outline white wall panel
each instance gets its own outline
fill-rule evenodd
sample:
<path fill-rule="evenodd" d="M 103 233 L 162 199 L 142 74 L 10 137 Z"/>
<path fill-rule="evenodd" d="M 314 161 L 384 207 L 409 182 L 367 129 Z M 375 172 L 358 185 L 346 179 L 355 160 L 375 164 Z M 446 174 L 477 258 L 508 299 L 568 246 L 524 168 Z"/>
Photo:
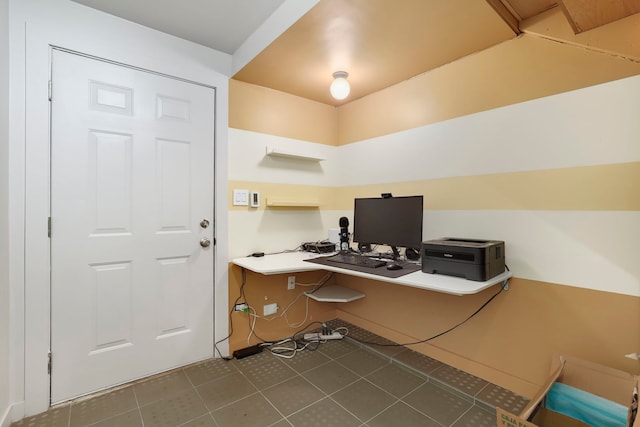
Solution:
<path fill-rule="evenodd" d="M 132 330 L 132 267 L 131 262 L 102 264 L 89 266 L 91 270 L 89 285 L 91 289 L 92 299 L 94 307 L 91 312 L 94 316 L 92 333 L 93 348 L 87 349 L 89 354 L 94 354 L 119 348 L 128 345 L 133 345 L 131 338 Z"/>
<path fill-rule="evenodd" d="M 444 237 L 456 237 L 504 240 L 507 264 L 516 277 L 629 295 L 640 296 L 640 264 L 637 259 L 640 252 L 640 212 L 608 211 L 484 211 L 463 210 L 459 211 L 425 211 L 424 224 L 424 236 L 425 240 Z"/>
<path fill-rule="evenodd" d="M 342 185 L 364 185 L 378 183 L 399 182 L 458 176 L 465 176 L 640 161 L 640 145 L 637 140 L 640 133 L 640 75 L 617 81 L 496 109 L 338 147 L 337 161 Z"/>
<path fill-rule="evenodd" d="M 131 203 L 132 195 L 132 151 L 133 139 L 131 135 L 92 130 L 88 134 L 89 172 L 88 180 L 90 191 L 92 215 L 94 226 L 91 234 L 126 233 L 132 231 Z"/>
<path fill-rule="evenodd" d="M 191 267 L 189 264 L 189 257 L 177 257 L 166 259 L 158 259 L 158 270 L 159 282 L 157 285 L 157 300 L 156 309 L 158 325 L 158 338 L 177 333 L 186 332 L 189 326 L 187 320 L 187 312 L 191 309 L 187 304 L 188 300 L 187 291 L 192 285 L 191 274 Z"/>
<path fill-rule="evenodd" d="M 192 204 L 191 193 L 191 166 L 192 148 L 190 142 L 182 141 L 174 141 L 163 139 L 156 139 L 156 186 L 159 190 L 160 200 L 158 201 L 161 213 L 160 226 L 160 231 L 189 231 L 190 208 Z"/>
<path fill-rule="evenodd" d="M 252 211 L 241 211 L 235 210 L 229 212 L 229 235 L 233 236 L 229 243 L 229 251 L 230 259 L 246 256 L 254 252 L 274 253 L 297 248 L 301 243 L 309 241 L 317 241 L 327 239 L 329 228 L 339 228 L 339 217 L 350 215 L 350 212 L 325 210 L 291 210 L 268 209 Z"/>
<path fill-rule="evenodd" d="M 336 147 L 288 138 L 235 129 L 229 129 L 229 180 L 324 186 L 333 186 L 339 184 L 342 173 L 337 167 L 336 156 L 340 154 Z M 266 147 L 293 152 L 302 155 L 313 156 L 326 159 L 322 161 L 292 159 L 266 156 Z"/>
<path fill-rule="evenodd" d="M 16 365 L 12 363 L 12 359 L 10 354 L 11 342 L 10 332 L 14 332 L 15 328 L 10 330 L 12 310 L 11 304 L 18 298 L 10 292 L 10 269 L 14 270 L 20 266 L 9 264 L 10 225 L 9 220 L 10 207 L 9 186 L 9 172 L 10 168 L 9 155 L 9 144 L 4 143 L 0 145 L 0 378 L 4 379 L 0 385 L 0 427 L 8 427 L 10 423 L 9 412 L 11 407 L 10 390 L 10 385 L 13 380 Z M 9 34 L 8 30 L 9 12 L 9 0 L 0 0 L 0 140 L 7 141 L 9 134 Z"/>
<path fill-rule="evenodd" d="M 640 296 L 640 265 L 637 261 L 637 255 L 640 251 L 640 212 L 578 211 L 487 211 L 461 210 L 457 211 L 425 211 L 423 236 L 425 240 L 447 237 L 453 237 L 504 240 L 506 244 L 506 262 L 516 277 L 635 296 Z M 303 241 L 313 241 L 326 238 L 329 228 L 337 228 L 338 219 L 342 216 L 352 217 L 352 211 L 278 211 L 231 211 L 229 217 L 230 235 L 234 236 L 229 249 L 231 258 L 240 257 L 259 251 L 267 253 L 293 249 Z"/>

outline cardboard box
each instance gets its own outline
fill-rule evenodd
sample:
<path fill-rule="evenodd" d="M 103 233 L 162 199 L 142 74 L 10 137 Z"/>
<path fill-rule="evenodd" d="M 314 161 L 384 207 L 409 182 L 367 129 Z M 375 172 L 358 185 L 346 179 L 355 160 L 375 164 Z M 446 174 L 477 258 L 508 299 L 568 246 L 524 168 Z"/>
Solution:
<path fill-rule="evenodd" d="M 548 409 L 544 407 L 544 399 L 554 383 L 559 382 L 614 402 L 629 408 L 627 412 L 627 427 L 640 427 L 640 416 L 636 416 L 637 412 L 637 395 L 640 378 L 624 372 L 569 356 L 555 356 L 552 362 L 551 374 L 543 386 L 519 415 L 511 414 L 501 408 L 497 408 L 497 427 L 590 427 L 588 424 Z"/>
<path fill-rule="evenodd" d="M 575 419 L 539 406 L 534 415 L 532 416 L 529 422 L 500 408 L 497 408 L 497 425 L 500 427 L 592 427 L 587 424 Z"/>

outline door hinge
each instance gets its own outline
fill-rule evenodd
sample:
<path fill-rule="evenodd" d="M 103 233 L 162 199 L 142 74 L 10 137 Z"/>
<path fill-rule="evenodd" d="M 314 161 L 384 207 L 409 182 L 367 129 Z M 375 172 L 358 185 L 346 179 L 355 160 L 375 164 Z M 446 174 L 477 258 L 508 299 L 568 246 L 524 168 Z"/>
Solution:
<path fill-rule="evenodd" d="M 52 354 L 50 350 L 48 353 L 48 358 L 47 371 L 49 375 L 51 375 L 52 367 Z"/>
<path fill-rule="evenodd" d="M 52 99 L 52 82 L 50 79 L 48 82 L 48 100 L 51 101 Z"/>
<path fill-rule="evenodd" d="M 49 239 L 51 236 L 51 217 L 48 217 L 47 224 L 47 232 Z"/>

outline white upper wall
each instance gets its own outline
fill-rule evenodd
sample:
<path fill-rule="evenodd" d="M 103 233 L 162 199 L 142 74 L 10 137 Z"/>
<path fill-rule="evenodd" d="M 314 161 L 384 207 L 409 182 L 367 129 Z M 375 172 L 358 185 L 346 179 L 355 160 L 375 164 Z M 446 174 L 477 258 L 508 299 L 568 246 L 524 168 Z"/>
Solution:
<path fill-rule="evenodd" d="M 640 98 L 640 76 L 632 77 L 469 115 L 388 135 L 341 146 L 339 158 L 346 164 L 338 165 L 344 185 L 365 185 L 377 183 L 412 181 L 417 180 L 598 165 L 640 161 L 638 102 Z M 377 175 L 370 174 L 372 170 L 388 171 Z M 355 158 L 362 159 L 356 163 L 350 160 Z M 401 167 L 389 168 L 400 163 Z"/>
<path fill-rule="evenodd" d="M 9 269 L 9 194 L 8 190 L 9 146 L 6 142 L 9 134 L 9 52 L 9 38 L 8 25 L 9 19 L 8 8 L 9 0 L 0 0 L 0 378 L 7 379 L 10 375 L 10 359 L 9 346 L 10 342 Z M 10 382 L 3 379 L 0 383 L 0 427 L 9 422 L 8 414 L 10 399 Z"/>

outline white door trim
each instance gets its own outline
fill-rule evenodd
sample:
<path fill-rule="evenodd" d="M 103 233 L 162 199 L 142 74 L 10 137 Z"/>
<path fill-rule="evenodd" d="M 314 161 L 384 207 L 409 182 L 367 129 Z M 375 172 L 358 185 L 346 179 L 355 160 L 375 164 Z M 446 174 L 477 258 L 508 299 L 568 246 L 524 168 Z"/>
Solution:
<path fill-rule="evenodd" d="M 12 242 L 12 265 L 18 269 L 12 289 L 12 303 L 18 305 L 24 304 L 24 316 L 19 316 L 20 308 L 15 306 L 12 327 L 15 338 L 12 343 L 13 360 L 17 361 L 13 375 L 12 395 L 15 402 L 24 401 L 24 417 L 47 410 L 49 403 L 49 376 L 47 372 L 47 355 L 50 337 L 50 279 L 49 275 L 50 255 L 49 240 L 47 236 L 47 218 L 49 214 L 49 171 L 50 167 L 49 148 L 50 144 L 49 103 L 47 97 L 47 88 L 50 77 L 51 35 L 46 36 L 27 27 L 24 48 L 24 61 L 15 68 L 25 77 L 15 77 L 14 93 L 24 94 L 24 105 L 17 100 L 11 109 L 25 112 L 23 116 L 14 116 L 12 126 L 12 177 L 20 178 L 11 182 L 12 201 L 19 201 L 19 195 L 24 194 L 24 202 L 12 208 L 12 228 L 15 238 Z M 194 60 L 192 66 L 185 65 L 184 75 L 170 76 L 191 81 L 209 81 L 216 89 L 215 202 L 217 248 L 214 263 L 214 282 L 215 342 L 225 337 L 228 330 L 228 269 L 227 228 L 228 204 L 226 196 L 228 184 L 227 174 L 228 78 L 210 70 L 211 76 L 206 78 Z M 144 46 L 131 59 L 131 64 L 141 61 L 140 67 L 145 69 Z M 119 46 L 102 47 L 105 58 L 114 55 Z M 177 51 L 167 52 L 167 62 L 180 60 Z M 224 354 L 228 354 L 228 345 L 224 344 L 218 346 Z M 73 47 L 75 41 L 69 40 L 59 44 Z"/>

